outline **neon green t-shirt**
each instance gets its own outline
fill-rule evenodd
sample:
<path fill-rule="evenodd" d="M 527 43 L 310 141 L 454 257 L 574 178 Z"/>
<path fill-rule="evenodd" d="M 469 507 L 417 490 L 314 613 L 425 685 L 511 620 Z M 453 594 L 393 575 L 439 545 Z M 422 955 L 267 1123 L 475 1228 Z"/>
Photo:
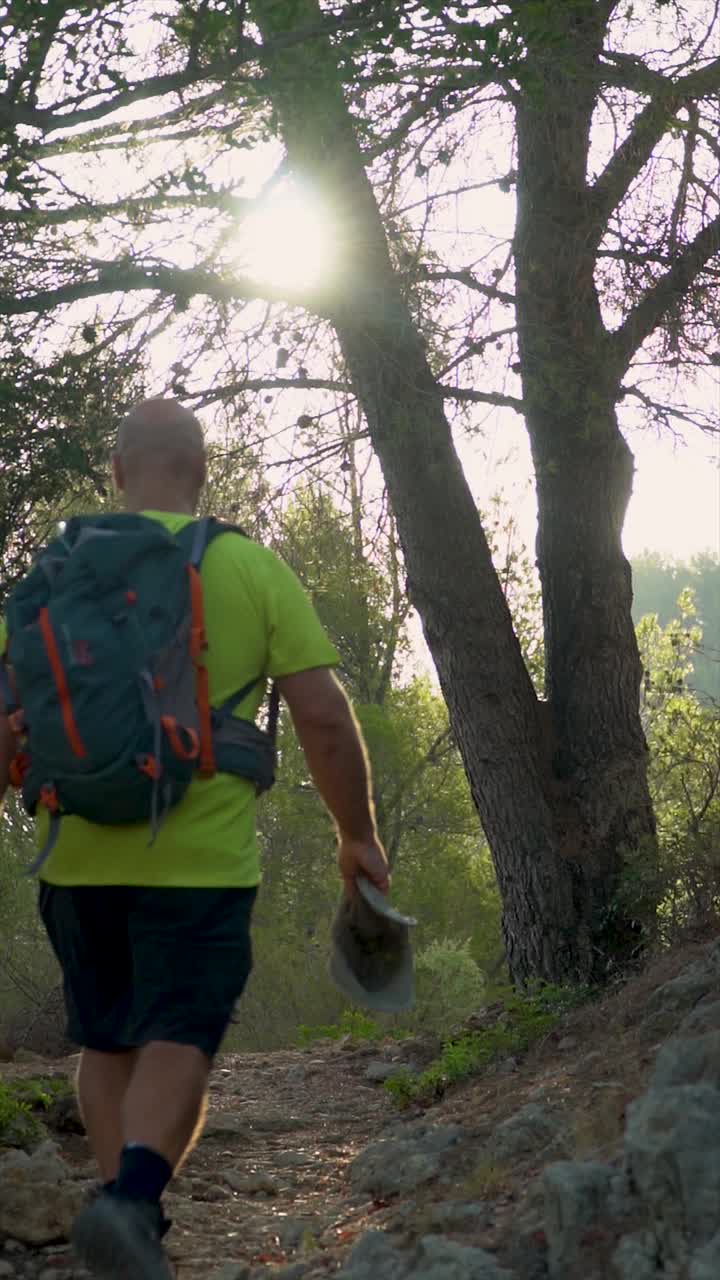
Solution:
<path fill-rule="evenodd" d="M 58 841 L 41 872 L 42 879 L 57 885 L 124 885 L 184 887 L 254 887 L 260 880 L 259 855 L 255 828 L 256 798 L 252 783 L 220 772 L 210 779 L 194 779 L 182 801 L 170 810 L 151 846 L 148 825 L 101 826 L 71 815 L 62 819 Z M 258 674 L 273 678 L 338 663 L 338 657 L 296 575 L 273 552 L 242 536 L 229 533 L 214 540 L 207 549 L 201 567 L 208 648 L 206 655 L 211 703 L 218 705 Z M 247 719 L 256 715 L 265 690 L 261 681 L 237 710 Z M 145 511 L 175 533 L 192 518 L 185 515 Z M 38 839 L 44 839 L 45 815 L 37 817 Z"/>

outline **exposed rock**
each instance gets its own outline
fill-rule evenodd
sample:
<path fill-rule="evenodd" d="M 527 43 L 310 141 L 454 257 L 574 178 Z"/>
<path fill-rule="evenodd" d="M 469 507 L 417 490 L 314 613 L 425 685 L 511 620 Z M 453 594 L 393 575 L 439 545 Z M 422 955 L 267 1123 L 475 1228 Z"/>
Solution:
<path fill-rule="evenodd" d="M 449 1200 L 433 1205 L 430 1211 L 430 1221 L 433 1227 L 439 1230 L 457 1231 L 476 1230 L 489 1225 L 493 1221 L 494 1211 L 493 1206 L 482 1201 L 466 1202 Z"/>
<path fill-rule="evenodd" d="M 304 1241 L 317 1234 L 321 1225 L 319 1221 L 307 1218 L 300 1218 L 286 1217 L 277 1219 L 276 1232 L 280 1244 L 283 1249 L 290 1251 L 297 1249 Z"/>
<path fill-rule="evenodd" d="M 227 1169 L 222 1171 L 221 1176 L 225 1183 L 234 1191 L 250 1195 L 261 1193 L 271 1196 L 276 1196 L 279 1192 L 279 1186 L 276 1180 L 262 1170 L 234 1169 Z"/>
<path fill-rule="evenodd" d="M 254 1111 L 248 1115 L 246 1123 L 249 1128 L 256 1132 L 281 1133 L 287 1133 L 299 1131 L 307 1128 L 307 1121 L 297 1116 L 279 1114 L 275 1112 L 260 1112 Z"/>
<path fill-rule="evenodd" d="M 720 1001 L 711 998 L 707 998 L 702 1001 L 687 1014 L 678 1028 L 678 1034 L 682 1036 L 689 1036 L 698 1035 L 713 1031 L 720 1030 Z"/>
<path fill-rule="evenodd" d="M 249 1121 L 241 1118 L 229 1112 L 217 1111 L 209 1111 L 206 1117 L 202 1139 L 214 1139 L 231 1137 L 247 1137 L 250 1131 Z"/>
<path fill-rule="evenodd" d="M 716 1280 L 720 1274 L 720 1230 L 703 1248 L 696 1252 L 691 1261 L 688 1271 L 688 1280 Z"/>
<path fill-rule="evenodd" d="M 383 1083 L 390 1079 L 407 1074 L 418 1075 L 418 1069 L 412 1062 L 394 1061 L 378 1059 L 370 1062 L 365 1070 L 365 1079 L 373 1083 Z"/>
<path fill-rule="evenodd" d="M 55 1144 L 44 1143 L 30 1156 L 21 1151 L 12 1151 L 0 1156 L 0 1233 L 29 1244 L 40 1245 L 67 1239 L 71 1222 L 82 1205 L 84 1196 L 82 1184 L 70 1181 L 66 1167 L 58 1156 Z"/>
<path fill-rule="evenodd" d="M 612 1256 L 612 1263 L 619 1280 L 660 1280 L 662 1273 L 660 1269 L 657 1238 L 648 1230 L 625 1235 L 620 1241 Z"/>
<path fill-rule="evenodd" d="M 406 1280 L 466 1280 L 510 1280 L 509 1272 L 500 1269 L 492 1255 L 481 1249 L 461 1245 L 441 1236 L 426 1236 L 410 1251 L 400 1251 L 383 1232 L 371 1231 L 362 1237 L 353 1249 L 340 1274 L 346 1280 Z"/>
<path fill-rule="evenodd" d="M 541 1102 L 530 1102 L 514 1115 L 496 1128 L 489 1144 L 494 1157 L 505 1160 L 541 1149 L 557 1138 L 562 1128 L 562 1122 L 559 1116 L 547 1105 Z"/>
<path fill-rule="evenodd" d="M 432 1180 L 440 1171 L 442 1154 L 457 1143 L 462 1132 L 457 1126 L 439 1127 L 405 1139 L 386 1139 L 371 1145 L 356 1158 L 350 1167 L 350 1176 L 353 1190 L 383 1198 L 412 1190 Z"/>
<path fill-rule="evenodd" d="M 687 1257 L 688 1250 L 707 1244 L 717 1230 L 720 1201 L 720 1091 L 703 1083 L 652 1090 L 629 1107 L 625 1146 L 628 1173 L 649 1214 L 653 1228 L 662 1246 L 663 1259 L 674 1260 Z"/>
<path fill-rule="evenodd" d="M 562 1052 L 571 1051 L 578 1047 L 579 1042 L 576 1036 L 568 1035 L 560 1039 L 557 1045 L 558 1050 Z"/>
<path fill-rule="evenodd" d="M 303 1151 L 289 1151 L 285 1152 L 279 1152 L 274 1155 L 274 1161 L 275 1165 L 281 1168 L 301 1168 L 311 1166 L 317 1162 L 317 1157 L 309 1152 Z"/>
<path fill-rule="evenodd" d="M 213 1273 L 212 1280 L 249 1280 L 250 1274 L 250 1267 L 246 1264 L 231 1262 L 225 1262 L 217 1272 Z"/>
<path fill-rule="evenodd" d="M 716 943 L 703 957 L 680 973 L 677 977 L 653 991 L 648 998 L 645 1017 L 642 1026 L 646 1033 L 657 1035 L 667 1034 L 677 1029 L 683 1015 L 694 1008 L 704 997 L 716 993 L 720 976 L 720 949 Z"/>
<path fill-rule="evenodd" d="M 675 1038 L 667 1042 L 658 1054 L 649 1083 L 649 1088 L 662 1088 L 705 1082 L 720 1088 L 720 1029 L 705 1034 L 686 1038 Z"/>
<path fill-rule="evenodd" d="M 562 1280 L 572 1275 L 579 1262 L 581 1244 L 586 1228 L 602 1217 L 607 1205 L 613 1171 L 607 1166 L 597 1162 L 571 1162 L 567 1161 L 554 1164 L 545 1169 L 542 1176 L 545 1208 L 544 1220 L 549 1250 L 549 1271 L 553 1280 Z"/>
<path fill-rule="evenodd" d="M 296 1262 L 284 1267 L 273 1271 L 273 1280 L 299 1280 L 305 1274 L 308 1269 L 307 1263 L 303 1262 Z"/>

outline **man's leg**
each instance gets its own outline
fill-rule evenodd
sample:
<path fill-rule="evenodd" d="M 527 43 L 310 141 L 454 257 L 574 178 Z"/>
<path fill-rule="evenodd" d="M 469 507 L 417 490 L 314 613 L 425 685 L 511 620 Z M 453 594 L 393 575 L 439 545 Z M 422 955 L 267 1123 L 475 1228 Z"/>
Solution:
<path fill-rule="evenodd" d="M 148 1148 L 162 1156 L 174 1172 L 191 1149 L 202 1127 L 206 1106 L 207 1090 L 211 1059 L 198 1047 L 159 1040 L 150 1043 L 140 1050 L 132 1077 L 124 1099 L 123 1114 L 123 1143 Z"/>
<path fill-rule="evenodd" d="M 80 1111 L 91 1148 L 99 1166 L 101 1178 L 104 1183 L 112 1182 L 117 1176 L 121 1150 L 126 1139 L 123 1128 L 123 1110 L 127 1091 L 137 1059 L 137 1051 L 132 1050 L 110 1053 L 89 1049 L 83 1049 L 77 1075 L 77 1088 Z"/>
<path fill-rule="evenodd" d="M 79 1214 L 73 1229 L 73 1242 L 88 1268 L 104 1280 L 132 1276 L 134 1280 L 168 1280 L 169 1273 L 160 1242 L 165 1228 L 160 1202 L 164 1189 L 199 1133 L 203 1118 L 210 1065 L 251 968 L 250 920 L 255 890 L 169 889 L 136 889 L 129 892 L 128 933 L 133 978 L 130 1005 L 123 1027 L 124 1042 L 139 1046 L 122 1105 L 122 1150 L 113 1189 Z"/>

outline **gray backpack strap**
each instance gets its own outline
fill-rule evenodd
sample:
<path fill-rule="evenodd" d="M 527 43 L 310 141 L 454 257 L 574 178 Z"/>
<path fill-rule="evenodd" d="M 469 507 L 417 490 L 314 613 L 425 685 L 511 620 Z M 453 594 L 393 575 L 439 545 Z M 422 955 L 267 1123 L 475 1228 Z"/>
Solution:
<path fill-rule="evenodd" d="M 195 568 L 199 568 L 210 537 L 211 518 L 204 517 L 195 521 L 193 527 L 194 531 L 192 544 L 190 554 L 190 564 Z"/>

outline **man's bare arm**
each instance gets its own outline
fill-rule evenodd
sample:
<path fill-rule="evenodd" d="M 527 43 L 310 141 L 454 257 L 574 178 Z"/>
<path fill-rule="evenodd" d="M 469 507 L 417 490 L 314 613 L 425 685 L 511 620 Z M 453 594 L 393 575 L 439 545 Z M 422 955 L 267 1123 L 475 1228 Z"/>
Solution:
<path fill-rule="evenodd" d="M 277 679 L 278 686 L 287 703 L 313 779 L 338 828 L 340 870 L 349 890 L 357 874 L 363 872 L 383 891 L 387 891 L 389 881 L 386 857 L 378 838 L 370 790 L 370 771 L 360 730 L 347 697 L 331 670 L 327 668 L 318 668 Z"/>

